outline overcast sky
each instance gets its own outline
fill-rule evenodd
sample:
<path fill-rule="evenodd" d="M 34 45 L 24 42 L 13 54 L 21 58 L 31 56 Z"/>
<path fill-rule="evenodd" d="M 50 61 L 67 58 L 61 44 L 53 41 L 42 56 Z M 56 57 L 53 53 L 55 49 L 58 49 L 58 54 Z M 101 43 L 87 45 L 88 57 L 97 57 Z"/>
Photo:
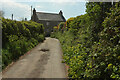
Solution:
<path fill-rule="evenodd" d="M 5 14 L 4 15 L 5 18 L 10 18 L 11 20 L 11 15 L 14 14 L 14 19 L 17 20 L 21 20 L 23 18 L 27 18 L 29 21 L 31 17 L 31 6 L 32 4 L 33 8 L 36 8 L 36 11 L 39 12 L 57 13 L 59 13 L 60 10 L 64 11 L 63 12 L 63 14 L 65 17 L 67 19 L 71 17 L 74 17 L 80 15 L 85 14 L 85 8 L 86 10 L 85 3 L 87 3 L 83 0 L 18 0 L 20 1 L 16 0 L 2 0 L 4 1 L 0 2 L 0 6 L 2 6 L 2 10 L 3 10 Z"/>

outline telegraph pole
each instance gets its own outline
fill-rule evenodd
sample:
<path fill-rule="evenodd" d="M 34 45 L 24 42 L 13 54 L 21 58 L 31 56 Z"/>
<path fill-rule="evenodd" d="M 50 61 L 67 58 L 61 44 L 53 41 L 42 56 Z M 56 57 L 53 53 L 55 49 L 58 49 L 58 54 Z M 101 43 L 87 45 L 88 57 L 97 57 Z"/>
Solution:
<path fill-rule="evenodd" d="M 32 5 L 31 7 L 31 18 L 32 16 Z"/>
<path fill-rule="evenodd" d="M 12 21 L 13 19 L 13 13 L 12 15 Z"/>

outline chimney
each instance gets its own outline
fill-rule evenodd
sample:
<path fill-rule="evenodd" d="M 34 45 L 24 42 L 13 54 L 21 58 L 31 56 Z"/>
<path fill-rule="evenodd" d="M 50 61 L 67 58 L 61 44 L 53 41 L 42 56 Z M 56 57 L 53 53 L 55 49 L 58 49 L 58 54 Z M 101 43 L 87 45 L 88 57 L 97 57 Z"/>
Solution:
<path fill-rule="evenodd" d="M 37 14 L 36 13 L 35 7 L 33 10 L 33 15 Z"/>
<path fill-rule="evenodd" d="M 61 15 L 63 15 L 63 13 L 61 9 L 59 13 Z"/>

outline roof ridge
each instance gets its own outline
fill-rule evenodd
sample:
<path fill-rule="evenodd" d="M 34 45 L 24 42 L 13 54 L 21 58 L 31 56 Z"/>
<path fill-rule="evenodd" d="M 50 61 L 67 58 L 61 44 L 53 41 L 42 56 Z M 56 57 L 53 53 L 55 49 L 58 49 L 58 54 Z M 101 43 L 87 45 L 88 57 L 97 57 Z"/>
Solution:
<path fill-rule="evenodd" d="M 58 13 L 53 13 L 41 12 L 35 12 L 37 13 L 48 14 L 54 14 L 59 15 L 59 13 L 57 14 Z"/>

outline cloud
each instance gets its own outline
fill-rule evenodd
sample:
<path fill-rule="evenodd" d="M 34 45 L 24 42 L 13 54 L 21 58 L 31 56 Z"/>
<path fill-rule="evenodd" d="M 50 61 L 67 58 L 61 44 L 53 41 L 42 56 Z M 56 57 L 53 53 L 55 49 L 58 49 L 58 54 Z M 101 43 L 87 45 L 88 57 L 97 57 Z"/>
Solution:
<path fill-rule="evenodd" d="M 11 1 L 20 2 L 55 2 L 59 3 L 68 2 L 86 2 L 88 0 L 13 0 Z"/>
<path fill-rule="evenodd" d="M 85 2 L 85 0 L 48 0 L 51 2 L 56 2 L 60 3 L 69 2 Z"/>
<path fill-rule="evenodd" d="M 37 6 L 39 5 L 35 6 L 35 8 L 42 8 L 42 6 Z"/>
<path fill-rule="evenodd" d="M 21 3 L 15 2 L 12 0 L 3 0 L 2 2 L 1 0 L 2 6 L 2 10 L 3 10 L 5 14 L 3 15 L 7 18 L 11 18 L 12 13 L 14 15 L 14 19 L 17 19 L 18 20 L 22 18 L 29 17 L 30 17 L 31 11 L 31 7 L 28 5 Z"/>
<path fill-rule="evenodd" d="M 78 4 L 78 2 L 75 1 L 78 1 L 78 0 L 2 0 L 0 3 L 2 3 L 2 8 L 5 14 L 4 13 L 5 18 L 10 18 L 11 20 L 11 15 L 14 14 L 14 19 L 19 20 L 22 18 L 28 18 L 29 21 L 31 17 L 31 5 L 29 5 L 32 4 L 33 6 L 34 7 L 35 7 L 37 11 L 41 11 L 46 12 L 46 11 L 51 12 L 56 12 L 56 10 L 70 11 L 68 12 L 72 11 L 70 10 L 69 9 L 70 6 L 76 5 L 76 3 Z M 42 2 L 48 2 L 48 4 L 44 3 L 42 5 Z M 80 0 L 79 1 L 83 1 L 84 0 Z M 28 5 L 28 2 L 31 3 L 29 4 Z M 39 2 L 41 3 L 36 3 Z M 70 8 L 71 9 L 72 9 L 72 7 Z"/>

